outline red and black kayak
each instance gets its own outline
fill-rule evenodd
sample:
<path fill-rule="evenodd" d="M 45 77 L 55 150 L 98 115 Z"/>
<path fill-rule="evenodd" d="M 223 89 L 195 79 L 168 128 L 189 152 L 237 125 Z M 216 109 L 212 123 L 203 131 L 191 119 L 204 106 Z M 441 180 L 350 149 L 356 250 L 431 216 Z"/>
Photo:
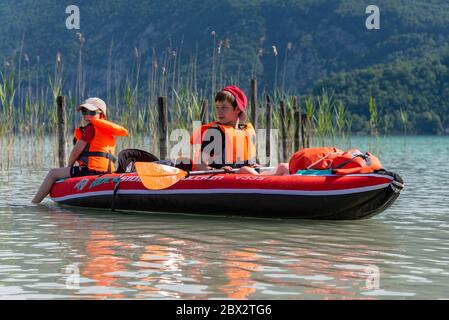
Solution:
<path fill-rule="evenodd" d="M 64 179 L 54 184 L 51 193 L 52 200 L 60 204 L 82 207 L 137 211 L 177 213 L 272 218 L 347 220 L 368 218 L 380 213 L 389 207 L 398 197 L 403 187 L 403 181 L 397 174 L 383 171 L 373 174 L 306 176 L 299 175 L 281 176 L 263 176 L 232 174 L 223 174 L 191 176 L 164 190 L 147 190 L 136 173 L 112 174 Z"/>

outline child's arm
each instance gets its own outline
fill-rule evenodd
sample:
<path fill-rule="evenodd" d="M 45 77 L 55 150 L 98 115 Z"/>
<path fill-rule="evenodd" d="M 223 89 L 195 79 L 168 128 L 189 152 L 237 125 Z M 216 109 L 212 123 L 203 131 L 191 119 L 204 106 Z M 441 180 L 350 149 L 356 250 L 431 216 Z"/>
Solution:
<path fill-rule="evenodd" d="M 71 167 L 73 166 L 83 151 L 87 145 L 87 142 L 81 139 L 79 140 L 78 140 L 73 149 L 69 157 L 69 159 L 68 166 Z"/>
<path fill-rule="evenodd" d="M 195 153 L 193 158 L 194 168 L 195 171 L 203 171 L 210 170 L 213 168 L 209 167 L 207 160 L 205 162 L 204 160 L 201 156 L 201 150 L 197 150 Z M 201 160 L 201 161 L 198 160 L 202 159 Z"/>

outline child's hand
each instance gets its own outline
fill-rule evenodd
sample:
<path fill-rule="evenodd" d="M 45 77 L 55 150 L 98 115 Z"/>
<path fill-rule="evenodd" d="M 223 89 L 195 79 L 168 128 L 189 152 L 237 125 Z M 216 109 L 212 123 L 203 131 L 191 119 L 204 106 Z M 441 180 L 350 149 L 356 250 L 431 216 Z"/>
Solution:
<path fill-rule="evenodd" d="M 222 167 L 222 169 L 223 170 L 227 173 L 233 173 L 233 168 L 229 166 L 226 166 Z"/>

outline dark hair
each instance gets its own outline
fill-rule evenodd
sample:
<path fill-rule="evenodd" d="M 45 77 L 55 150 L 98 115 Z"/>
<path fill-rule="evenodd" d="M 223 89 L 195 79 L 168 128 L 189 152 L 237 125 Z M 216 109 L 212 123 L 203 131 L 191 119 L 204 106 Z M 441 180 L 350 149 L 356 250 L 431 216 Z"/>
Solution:
<path fill-rule="evenodd" d="M 230 102 L 233 107 L 234 109 L 234 111 L 237 106 L 237 102 L 234 96 L 234 95 L 227 91 L 221 90 L 223 91 L 218 92 L 215 97 L 215 102 L 226 102 L 224 101 Z"/>

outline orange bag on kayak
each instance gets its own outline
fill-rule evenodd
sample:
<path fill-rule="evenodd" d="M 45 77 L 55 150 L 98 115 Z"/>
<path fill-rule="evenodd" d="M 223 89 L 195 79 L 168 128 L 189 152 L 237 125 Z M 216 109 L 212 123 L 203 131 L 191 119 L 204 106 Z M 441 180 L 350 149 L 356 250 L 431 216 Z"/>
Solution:
<path fill-rule="evenodd" d="M 314 169 L 315 170 L 323 170 L 328 169 L 333 162 L 329 160 L 329 156 L 333 154 L 343 153 L 343 151 L 338 149 L 334 147 L 322 147 L 320 148 L 304 148 L 293 154 L 289 161 L 289 168 L 291 174 L 296 174 L 298 170 Z"/>
<path fill-rule="evenodd" d="M 352 149 L 346 152 L 345 152 L 334 147 L 323 147 L 321 148 L 308 148 L 302 149 L 297 152 L 290 158 L 289 164 L 290 174 L 296 174 L 300 170 L 327 170 L 331 169 L 334 174 L 342 174 L 371 173 L 383 168 L 378 158 L 368 152 L 367 153 L 363 153 L 357 149 Z"/>

